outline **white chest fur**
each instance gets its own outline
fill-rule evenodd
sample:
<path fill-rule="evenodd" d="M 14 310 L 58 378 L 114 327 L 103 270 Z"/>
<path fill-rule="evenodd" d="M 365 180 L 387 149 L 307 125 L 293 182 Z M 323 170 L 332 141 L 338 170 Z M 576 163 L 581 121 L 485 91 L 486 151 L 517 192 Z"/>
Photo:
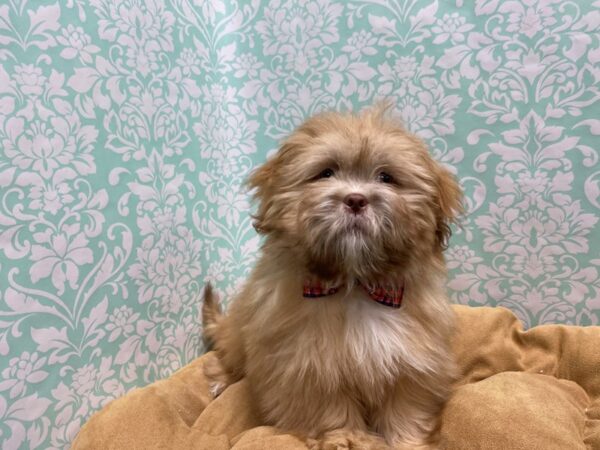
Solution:
<path fill-rule="evenodd" d="M 291 372 L 304 373 L 308 366 L 316 372 L 322 372 L 329 380 L 336 379 L 339 383 L 349 381 L 368 386 L 388 384 L 397 378 L 402 370 L 410 366 L 418 370 L 426 370 L 423 357 L 416 350 L 420 348 L 415 340 L 422 332 L 418 323 L 407 314 L 403 307 L 396 309 L 378 303 L 371 299 L 361 287 L 357 287 L 350 292 L 346 293 L 340 292 L 332 296 L 313 299 L 298 299 L 309 309 L 304 326 L 300 329 L 296 329 L 292 339 L 296 342 L 294 356 L 285 363 Z M 294 368 L 297 364 L 303 366 Z"/>
<path fill-rule="evenodd" d="M 357 288 L 340 300 L 345 307 L 344 347 L 349 359 L 355 363 L 355 370 L 366 383 L 379 383 L 387 379 L 397 377 L 399 370 L 413 359 L 410 355 L 410 333 L 414 327 L 412 323 L 403 316 L 402 308 L 396 309 L 376 303 L 361 288 Z"/>
<path fill-rule="evenodd" d="M 273 291 L 274 297 L 256 296 L 268 300 L 260 304 L 271 314 L 259 314 L 254 317 L 261 319 L 249 324 L 247 336 L 251 340 L 249 361 L 260 361 L 261 372 L 266 371 L 271 379 L 283 384 L 304 385 L 311 379 L 325 390 L 338 389 L 344 385 L 370 390 L 394 383 L 405 370 L 428 372 L 434 367 L 428 355 L 424 353 L 422 325 L 411 315 L 405 304 L 399 310 L 379 304 L 369 297 L 362 287 L 358 286 L 349 292 L 340 291 L 334 295 L 319 298 L 287 297 L 284 301 L 276 296 L 291 291 L 287 289 Z M 263 340 L 253 341 L 256 336 L 261 336 Z M 290 308 L 296 310 L 290 314 Z"/>

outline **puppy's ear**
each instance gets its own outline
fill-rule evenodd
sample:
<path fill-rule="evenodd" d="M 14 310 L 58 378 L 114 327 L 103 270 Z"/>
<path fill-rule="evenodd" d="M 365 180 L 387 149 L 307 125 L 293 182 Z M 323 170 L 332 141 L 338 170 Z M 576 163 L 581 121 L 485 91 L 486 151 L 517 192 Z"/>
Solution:
<path fill-rule="evenodd" d="M 253 225 L 258 233 L 263 234 L 273 230 L 273 200 L 274 184 L 276 180 L 277 172 L 277 167 L 280 163 L 280 153 L 274 155 L 263 164 L 252 171 L 246 183 L 247 187 L 254 190 L 253 198 L 258 201 L 258 208 L 256 213 L 252 216 L 254 220 Z"/>
<path fill-rule="evenodd" d="M 440 164 L 436 162 L 436 180 L 438 195 L 437 228 L 436 232 L 438 244 L 442 250 L 447 248 L 449 240 L 451 236 L 451 225 L 457 222 L 458 217 L 464 212 L 462 201 L 463 197 L 462 191 L 454 175 L 447 169 Z"/>

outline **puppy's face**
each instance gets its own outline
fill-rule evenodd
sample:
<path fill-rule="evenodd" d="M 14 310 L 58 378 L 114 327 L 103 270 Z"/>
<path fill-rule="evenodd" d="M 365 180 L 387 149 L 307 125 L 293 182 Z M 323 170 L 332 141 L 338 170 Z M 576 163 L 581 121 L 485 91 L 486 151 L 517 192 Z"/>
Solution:
<path fill-rule="evenodd" d="M 450 233 L 449 225 L 460 208 L 461 191 L 452 175 L 430 157 L 423 143 L 392 122 L 384 119 L 379 111 L 371 111 L 358 116 L 330 113 L 311 118 L 290 137 L 274 157 L 252 174 L 248 184 L 256 189 L 259 206 L 255 224 L 258 230 L 280 240 L 298 254 L 307 269 L 322 278 L 357 278 L 364 281 L 379 281 L 398 276 L 412 264 L 432 255 L 440 255 Z"/>

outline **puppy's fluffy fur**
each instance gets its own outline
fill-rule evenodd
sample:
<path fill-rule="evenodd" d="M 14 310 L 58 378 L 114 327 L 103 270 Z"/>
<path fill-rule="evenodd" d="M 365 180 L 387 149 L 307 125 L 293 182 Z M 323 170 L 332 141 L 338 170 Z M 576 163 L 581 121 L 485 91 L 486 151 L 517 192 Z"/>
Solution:
<path fill-rule="evenodd" d="M 314 438 L 339 427 L 380 433 L 388 443 L 418 445 L 434 441 L 440 410 L 448 396 L 456 372 L 448 345 L 453 326 L 453 316 L 444 290 L 445 268 L 442 253 L 450 234 L 450 225 L 461 208 L 461 191 L 452 174 L 431 158 L 423 143 L 375 108 L 358 115 L 331 113 L 314 116 L 295 131 L 272 158 L 252 174 L 249 180 L 259 202 L 255 228 L 265 235 L 261 256 L 247 283 L 232 302 L 227 315 L 221 315 L 211 290 L 207 287 L 203 310 L 206 336 L 213 342 L 224 371 L 213 365 L 206 368 L 216 394 L 230 383 L 246 376 L 259 412 L 267 423 Z M 397 310 L 380 304 L 367 297 L 360 284 L 404 284 L 403 305 Z M 342 287 L 335 295 L 315 299 L 302 297 L 302 285 L 307 276 Z M 349 193 L 363 194 L 369 204 L 357 215 L 343 201 Z"/>

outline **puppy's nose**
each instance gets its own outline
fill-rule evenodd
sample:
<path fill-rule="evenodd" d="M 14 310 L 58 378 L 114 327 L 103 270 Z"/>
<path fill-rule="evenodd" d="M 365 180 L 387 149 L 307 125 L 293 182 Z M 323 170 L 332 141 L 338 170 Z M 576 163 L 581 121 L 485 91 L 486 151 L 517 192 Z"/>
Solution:
<path fill-rule="evenodd" d="M 344 203 L 355 213 L 359 213 L 367 206 L 368 202 L 367 198 L 363 195 L 358 193 L 352 193 L 347 195 L 344 199 Z"/>

